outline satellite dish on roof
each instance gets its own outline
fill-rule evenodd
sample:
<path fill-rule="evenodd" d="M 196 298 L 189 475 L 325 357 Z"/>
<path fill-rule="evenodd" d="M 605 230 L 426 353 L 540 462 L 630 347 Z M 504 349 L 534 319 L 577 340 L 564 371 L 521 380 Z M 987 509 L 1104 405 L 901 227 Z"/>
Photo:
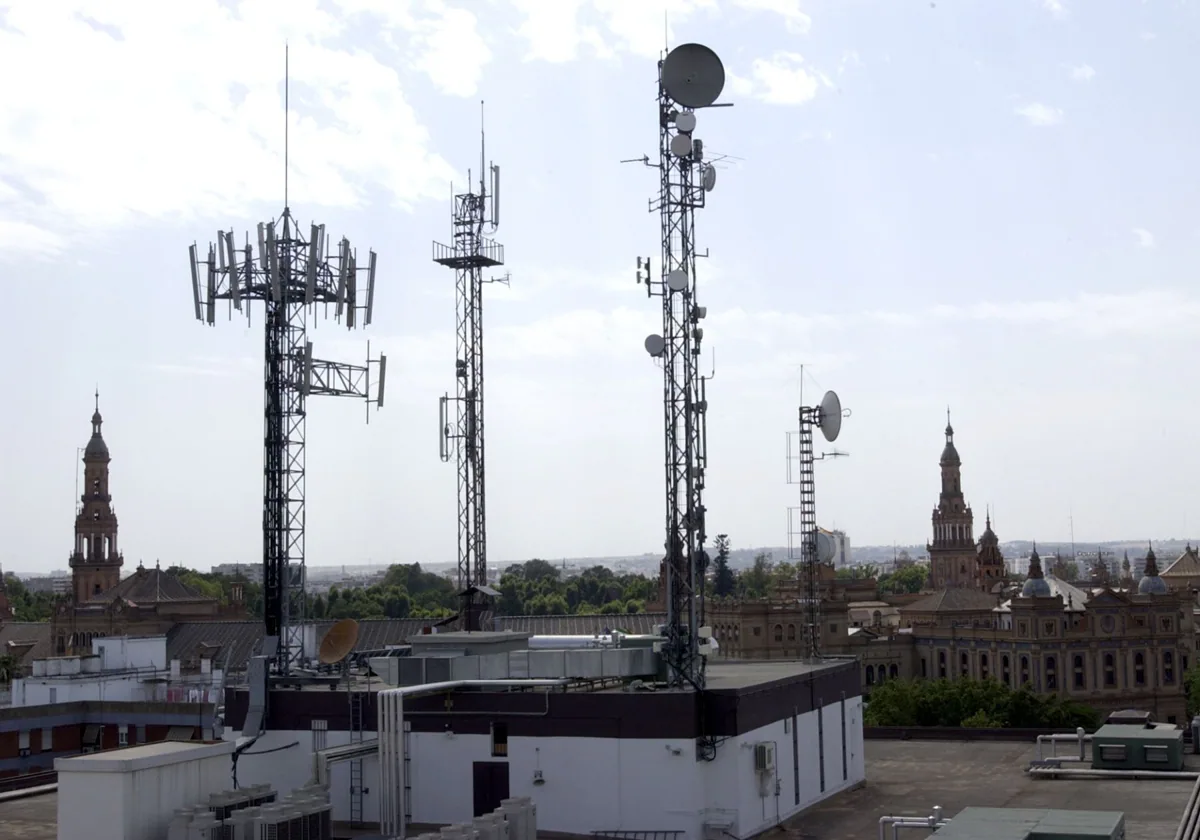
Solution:
<path fill-rule="evenodd" d="M 702 177 L 702 186 L 705 191 L 712 191 L 715 186 L 716 180 L 716 171 L 714 167 L 710 165 L 704 167 Z"/>
<path fill-rule="evenodd" d="M 670 151 L 677 157 L 681 158 L 686 157 L 692 153 L 693 149 L 693 141 L 690 135 L 681 133 L 673 136 L 670 142 Z"/>
<path fill-rule="evenodd" d="M 684 270 L 676 269 L 668 274 L 666 281 L 668 288 L 673 292 L 681 292 L 688 288 L 688 275 Z"/>
<path fill-rule="evenodd" d="M 842 419 L 842 409 L 839 397 L 833 390 L 825 392 L 820 404 L 816 421 L 826 440 L 831 443 L 835 441 L 839 435 Z"/>
<path fill-rule="evenodd" d="M 644 346 L 648 354 L 653 357 L 661 357 L 665 351 L 665 339 L 661 336 L 657 334 L 651 334 L 645 339 Z"/>
<path fill-rule="evenodd" d="M 694 108 L 706 107 L 713 104 L 722 92 L 725 80 L 725 72 L 721 61 L 714 51 L 700 44 L 689 43 L 674 47 L 663 62 L 660 77 L 662 87 L 673 101 L 685 107 Z"/>
<path fill-rule="evenodd" d="M 680 132 L 689 134 L 694 131 L 697 121 L 694 113 L 688 112 L 684 112 L 678 114 L 674 119 L 676 127 Z"/>
<path fill-rule="evenodd" d="M 353 650 L 359 635 L 359 623 L 353 619 L 344 619 L 335 623 L 326 633 L 319 646 L 318 659 L 320 663 L 329 665 L 339 663 Z"/>

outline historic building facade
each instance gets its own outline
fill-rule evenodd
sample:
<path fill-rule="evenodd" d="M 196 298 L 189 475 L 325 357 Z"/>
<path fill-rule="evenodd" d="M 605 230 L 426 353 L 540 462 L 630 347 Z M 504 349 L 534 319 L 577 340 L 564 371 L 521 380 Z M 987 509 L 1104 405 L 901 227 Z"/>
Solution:
<path fill-rule="evenodd" d="M 133 574 L 121 580 L 124 559 L 118 543 L 119 528 L 110 490 L 110 453 L 102 433 L 103 419 L 99 410 L 97 392 L 95 409 L 91 419 L 92 433 L 83 455 L 84 486 L 76 516 L 74 545 L 69 560 L 72 577 L 71 596 L 58 604 L 50 626 L 53 655 L 90 652 L 92 638 L 119 635 L 153 635 L 165 633 L 179 622 L 215 619 L 242 614 L 240 599 L 224 610 L 217 600 L 193 593 L 180 580 L 158 569 L 145 569 L 141 564 Z"/>
<path fill-rule="evenodd" d="M 933 515 L 933 540 L 930 544 L 932 590 L 918 597 L 886 597 L 900 616 L 883 614 L 873 580 L 837 581 L 831 568 L 821 570 L 821 650 L 828 655 L 853 655 L 859 660 L 866 688 L 893 679 L 997 679 L 1014 688 L 1027 684 L 1036 691 L 1082 702 L 1102 712 L 1133 707 L 1153 712 L 1160 721 L 1186 723 L 1186 692 L 1183 677 L 1198 649 L 1192 593 L 1187 585 L 1200 570 L 1190 550 L 1178 561 L 1180 586 L 1172 589 L 1159 574 L 1153 550 L 1148 551 L 1145 576 L 1135 586 L 1080 588 L 1046 573 L 1035 548 L 1026 580 L 1015 583 L 1006 580 L 1004 559 L 989 517 L 977 546 L 972 539 L 973 517 L 961 491 L 961 463 L 949 423 L 941 459 L 941 494 Z M 779 592 L 771 599 L 759 601 L 716 600 L 709 605 L 709 620 L 720 645 L 718 655 L 733 658 L 792 658 L 803 655 L 805 611 L 796 592 Z"/>

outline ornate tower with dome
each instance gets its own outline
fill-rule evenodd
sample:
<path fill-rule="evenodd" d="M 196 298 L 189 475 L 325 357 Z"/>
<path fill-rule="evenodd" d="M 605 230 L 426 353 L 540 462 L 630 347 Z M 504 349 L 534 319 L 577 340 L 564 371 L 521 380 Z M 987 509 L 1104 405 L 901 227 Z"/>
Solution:
<path fill-rule="evenodd" d="M 73 595 L 76 603 L 83 603 L 96 598 L 119 583 L 123 557 L 118 546 L 118 521 L 112 507 L 109 483 L 110 454 L 101 432 L 103 420 L 98 407 L 98 390 L 95 409 L 91 419 L 92 435 L 84 451 L 84 484 L 75 524 L 75 545 L 69 560 L 73 582 Z"/>
<path fill-rule="evenodd" d="M 980 536 L 978 558 L 979 584 L 982 591 L 989 591 L 997 584 L 1004 580 L 1006 573 L 1006 567 L 1004 558 L 999 546 L 999 539 L 993 530 L 989 512 L 986 518 L 986 525 L 984 533 Z"/>
<path fill-rule="evenodd" d="M 926 546 L 930 559 L 930 582 L 933 589 L 958 588 L 979 588 L 979 564 L 973 532 L 973 512 L 965 501 L 961 486 L 961 460 L 954 442 L 954 432 L 948 411 L 945 432 L 945 444 L 940 458 L 941 490 L 938 503 L 932 514 L 933 540 Z"/>

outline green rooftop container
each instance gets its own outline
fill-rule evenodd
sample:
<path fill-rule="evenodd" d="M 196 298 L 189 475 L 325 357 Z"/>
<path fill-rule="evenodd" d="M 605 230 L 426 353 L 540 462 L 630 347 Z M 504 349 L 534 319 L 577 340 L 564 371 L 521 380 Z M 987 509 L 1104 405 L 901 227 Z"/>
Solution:
<path fill-rule="evenodd" d="M 965 809 L 932 835 L 937 840 L 1125 840 L 1125 818 L 1123 812 L 1109 811 L 1072 811 L 1064 810 L 972 807 Z"/>
<path fill-rule="evenodd" d="M 1179 771 L 1183 769 L 1183 731 L 1172 725 L 1138 725 L 1110 724 L 1097 729 L 1092 739 L 1092 768 L 1105 770 L 1152 771 Z"/>

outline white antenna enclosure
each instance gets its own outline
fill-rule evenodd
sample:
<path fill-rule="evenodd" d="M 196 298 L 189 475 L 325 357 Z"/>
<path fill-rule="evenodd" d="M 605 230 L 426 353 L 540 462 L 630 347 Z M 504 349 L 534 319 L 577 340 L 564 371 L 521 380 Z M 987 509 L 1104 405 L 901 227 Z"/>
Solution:
<path fill-rule="evenodd" d="M 668 288 L 673 292 L 681 292 L 688 288 L 688 276 L 684 270 L 676 270 L 669 273 L 666 279 Z"/>
<path fill-rule="evenodd" d="M 644 340 L 644 346 L 647 353 L 651 356 L 656 358 L 662 356 L 665 351 L 666 343 L 663 336 L 656 334 L 651 334 Z"/>
<path fill-rule="evenodd" d="M 817 424 L 826 440 L 831 443 L 835 442 L 840 432 L 842 421 L 842 409 L 839 396 L 831 390 L 825 393 L 818 409 Z"/>
<path fill-rule="evenodd" d="M 832 537 L 824 531 L 818 530 L 816 537 L 817 558 L 820 563 L 828 563 L 832 561 L 836 554 L 836 544 Z"/>
<path fill-rule="evenodd" d="M 682 133 L 689 134 L 695 130 L 697 124 L 697 120 L 695 114 L 690 112 L 684 112 L 678 114 L 675 119 L 676 128 Z"/>
<path fill-rule="evenodd" d="M 693 147 L 693 142 L 691 136 L 687 134 L 677 134 L 670 140 L 670 148 L 673 155 L 681 158 L 686 157 L 692 153 Z"/>

